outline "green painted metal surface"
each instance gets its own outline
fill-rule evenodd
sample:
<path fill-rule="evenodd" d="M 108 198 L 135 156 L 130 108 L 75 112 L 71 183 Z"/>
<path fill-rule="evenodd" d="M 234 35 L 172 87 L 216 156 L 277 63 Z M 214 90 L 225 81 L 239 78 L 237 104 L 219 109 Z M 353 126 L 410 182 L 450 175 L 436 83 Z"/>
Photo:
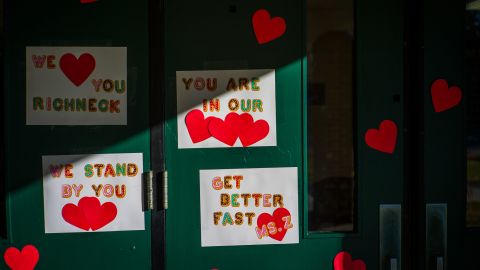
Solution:
<path fill-rule="evenodd" d="M 444 263 L 448 269 L 478 269 L 480 265 L 476 258 L 474 246 L 478 243 L 480 236 L 478 229 L 466 229 L 466 132 L 466 117 L 479 117 L 475 115 L 466 116 L 466 99 L 467 95 L 464 91 L 462 102 L 453 108 L 439 113 L 434 112 L 430 90 L 432 83 L 437 79 L 443 78 L 447 80 L 450 86 L 456 85 L 466 92 L 465 73 L 465 51 L 466 3 L 461 1 L 433 1 L 427 0 L 424 5 L 426 7 L 424 13 L 425 18 L 423 27 L 424 31 L 424 90 L 423 94 L 424 106 L 425 131 L 423 140 L 425 152 L 424 159 L 425 203 L 447 203 L 447 216 L 446 224 L 448 233 L 446 241 L 447 245 Z M 435 254 L 427 253 L 426 261 L 431 262 Z M 425 269 L 435 269 L 430 266 Z M 450 17 L 446 21 L 444 17 Z M 479 89 L 469 89 L 475 91 Z"/>
<path fill-rule="evenodd" d="M 149 269 L 151 264 L 150 245 L 150 216 L 146 214 L 146 231 L 89 233 L 44 234 L 44 221 L 41 155 L 113 153 L 126 153 L 139 152 L 144 154 L 144 169 L 148 170 L 150 162 L 150 147 L 148 85 L 148 13 L 146 1 L 113 1 L 103 0 L 96 3 L 86 5 L 76 1 L 53 0 L 49 1 L 32 1 L 16 0 L 6 2 L 5 16 L 5 94 L 4 105 L 6 113 L 6 144 L 7 170 L 6 174 L 8 214 L 8 238 L 0 242 L 1 253 L 9 246 L 22 247 L 26 244 L 34 244 L 40 251 L 40 260 L 37 269 Z M 128 46 L 128 126 L 25 126 L 25 50 L 25 46 Z"/>

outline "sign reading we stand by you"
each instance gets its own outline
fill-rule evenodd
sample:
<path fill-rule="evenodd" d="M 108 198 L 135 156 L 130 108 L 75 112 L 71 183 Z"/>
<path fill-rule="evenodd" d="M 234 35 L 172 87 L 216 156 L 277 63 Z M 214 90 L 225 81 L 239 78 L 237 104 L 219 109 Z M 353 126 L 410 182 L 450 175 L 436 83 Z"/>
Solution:
<path fill-rule="evenodd" d="M 43 156 L 43 177 L 45 228 L 45 233 L 87 232 L 144 230 L 144 214 L 142 210 L 142 192 L 141 175 L 143 171 L 143 158 L 141 153 L 119 154 L 67 155 Z"/>
<path fill-rule="evenodd" d="M 177 105 L 178 148 L 184 148 L 250 147 L 259 146 L 276 146 L 277 142 L 276 133 L 275 70 L 271 69 L 256 70 L 217 70 L 195 71 L 176 71 Z"/>
<path fill-rule="evenodd" d="M 26 125 L 127 125 L 127 47 L 26 47 Z"/>

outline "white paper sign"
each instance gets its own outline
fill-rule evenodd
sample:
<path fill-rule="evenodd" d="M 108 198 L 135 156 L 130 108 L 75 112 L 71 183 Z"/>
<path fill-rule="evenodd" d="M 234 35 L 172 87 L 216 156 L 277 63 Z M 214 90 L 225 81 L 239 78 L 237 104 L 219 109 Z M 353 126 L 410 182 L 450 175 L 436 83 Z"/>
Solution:
<path fill-rule="evenodd" d="M 276 146 L 275 69 L 267 70 L 226 70 L 204 71 L 176 71 L 177 98 L 178 148 L 246 147 L 259 146 Z"/>
<path fill-rule="evenodd" d="M 43 167 L 44 209 L 45 217 L 45 233 L 121 231 L 132 230 L 144 230 L 144 214 L 142 210 L 142 199 L 141 176 L 143 169 L 142 153 L 133 153 L 130 154 L 67 155 L 49 156 L 42 156 Z"/>
<path fill-rule="evenodd" d="M 26 125 L 127 125 L 127 48 L 123 47 L 26 47 Z"/>
<path fill-rule="evenodd" d="M 298 195 L 297 167 L 283 168 L 238 169 L 200 170 L 200 198 L 201 220 L 201 247 L 216 246 L 256 245 L 271 244 L 290 244 L 299 242 Z"/>

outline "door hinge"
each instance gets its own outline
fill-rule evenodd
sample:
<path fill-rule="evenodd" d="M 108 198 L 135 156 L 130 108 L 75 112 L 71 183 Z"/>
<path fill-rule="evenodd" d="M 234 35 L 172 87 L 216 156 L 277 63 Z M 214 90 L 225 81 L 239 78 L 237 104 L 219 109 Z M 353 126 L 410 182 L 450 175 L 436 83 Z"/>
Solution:
<path fill-rule="evenodd" d="M 164 170 L 161 174 L 162 175 L 161 180 L 159 184 L 160 199 L 159 202 L 161 202 L 160 205 L 158 205 L 161 210 L 165 210 L 168 209 L 168 171 Z"/>
<path fill-rule="evenodd" d="M 142 177 L 143 193 L 143 211 L 152 210 L 164 210 L 168 209 L 168 175 L 167 171 L 160 172 L 155 175 L 153 171 L 148 171 L 143 173 Z"/>

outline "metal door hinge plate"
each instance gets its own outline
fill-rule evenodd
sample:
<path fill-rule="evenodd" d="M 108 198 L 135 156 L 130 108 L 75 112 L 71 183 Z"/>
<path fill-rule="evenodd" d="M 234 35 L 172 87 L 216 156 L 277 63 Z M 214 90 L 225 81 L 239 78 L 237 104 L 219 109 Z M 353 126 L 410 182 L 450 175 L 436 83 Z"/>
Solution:
<path fill-rule="evenodd" d="M 148 171 L 143 173 L 142 177 L 143 195 L 143 211 L 154 210 L 158 209 L 160 210 L 164 210 L 168 209 L 168 175 L 167 171 L 160 172 L 156 174 L 152 171 Z"/>

